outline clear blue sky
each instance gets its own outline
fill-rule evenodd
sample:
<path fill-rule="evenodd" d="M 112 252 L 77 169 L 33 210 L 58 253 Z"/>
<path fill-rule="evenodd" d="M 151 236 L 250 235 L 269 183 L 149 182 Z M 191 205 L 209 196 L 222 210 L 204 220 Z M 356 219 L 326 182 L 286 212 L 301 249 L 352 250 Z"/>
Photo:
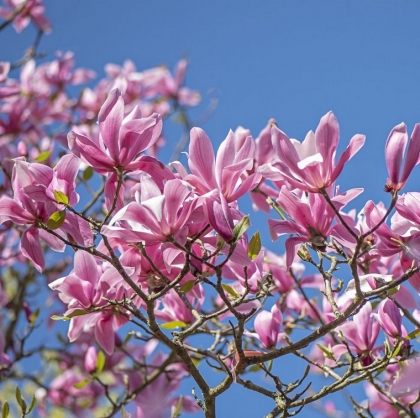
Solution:
<path fill-rule="evenodd" d="M 272 116 L 289 136 L 302 140 L 308 130 L 315 129 L 321 116 L 332 109 L 338 118 L 341 129 L 341 151 L 354 133 L 364 133 L 367 137 L 366 145 L 346 167 L 339 183 L 344 190 L 354 187 L 364 187 L 366 191 L 356 202 L 359 210 L 367 199 L 389 201 L 389 196 L 382 191 L 387 176 L 383 154 L 385 142 L 391 128 L 402 121 L 407 123 L 410 134 L 415 122 L 420 122 L 420 1 L 366 1 L 358 0 L 278 1 L 216 0 L 212 1 L 182 0 L 79 0 L 67 1 L 45 0 L 48 16 L 53 24 L 53 32 L 43 38 L 40 49 L 48 53 L 49 60 L 56 49 L 75 51 L 77 66 L 92 68 L 102 77 L 104 64 L 111 62 L 121 64 L 127 58 L 133 60 L 139 70 L 167 62 L 170 68 L 186 54 L 191 62 L 186 85 L 202 91 L 204 104 L 192 114 L 198 115 L 204 110 L 211 97 L 219 98 L 218 108 L 210 120 L 203 126 L 216 146 L 224 139 L 229 129 L 241 125 L 251 129 L 255 137 Z M 225 396 L 218 416 L 222 418 L 230 416 L 259 417 L 271 410 L 271 404 L 264 405 L 264 400 L 236 387 L 231 398 Z M 17 37 L 9 27 L 3 35 L 0 49 L 3 59 L 17 59 L 33 37 L 33 30 L 26 30 L 23 36 Z M 404 191 L 419 190 L 420 168 L 416 169 Z M 177 141 L 179 132 L 168 130 L 168 147 Z M 307 417 L 316 416 L 310 409 L 298 416 Z"/>

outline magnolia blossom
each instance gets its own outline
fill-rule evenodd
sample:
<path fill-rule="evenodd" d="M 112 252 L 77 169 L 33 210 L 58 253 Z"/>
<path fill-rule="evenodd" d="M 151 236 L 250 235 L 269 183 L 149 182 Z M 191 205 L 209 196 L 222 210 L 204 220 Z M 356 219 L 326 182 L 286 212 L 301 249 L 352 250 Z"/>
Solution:
<path fill-rule="evenodd" d="M 379 332 L 380 328 L 379 324 L 372 316 L 372 307 L 369 301 L 367 302 L 354 317 L 352 321 L 348 321 L 339 328 L 346 339 L 350 347 L 361 359 L 363 365 L 365 366 L 371 364 L 373 360 L 372 355 Z"/>
<path fill-rule="evenodd" d="M 254 337 L 260 340 L 265 348 L 270 349 L 276 346 L 281 337 L 280 331 L 282 326 L 283 318 L 282 314 L 276 303 L 274 304 L 270 312 L 263 310 L 259 312 L 255 319 L 254 323 L 255 333 L 252 333 L 247 331 L 246 334 Z"/>
<path fill-rule="evenodd" d="M 336 164 L 335 159 L 339 138 L 339 127 L 337 119 L 332 112 L 328 112 L 321 120 L 315 132 L 310 131 L 302 143 L 290 138 L 273 124 L 272 131 L 273 146 L 277 155 L 277 159 L 261 168 L 261 171 L 266 178 L 273 180 L 283 180 L 287 182 L 294 188 L 306 191 L 317 192 L 333 184 L 343 170 L 344 164 L 356 154 L 364 144 L 366 136 L 358 134 L 351 139 L 349 145 Z"/>
<path fill-rule="evenodd" d="M 404 165 L 401 173 L 400 173 L 403 157 L 408 141 L 407 129 L 405 124 L 401 123 L 392 129 L 388 137 L 385 148 L 386 163 L 388 171 L 389 177 L 385 186 L 385 191 L 397 191 L 403 188 L 412 170 L 420 161 L 420 124 L 416 124 L 413 131 L 409 144 Z"/>
<path fill-rule="evenodd" d="M 379 323 L 384 332 L 388 335 L 393 338 L 401 337 L 403 333 L 402 322 L 403 317 L 400 311 L 393 301 L 389 299 L 386 299 L 381 302 L 378 307 L 378 313 L 373 315 Z"/>

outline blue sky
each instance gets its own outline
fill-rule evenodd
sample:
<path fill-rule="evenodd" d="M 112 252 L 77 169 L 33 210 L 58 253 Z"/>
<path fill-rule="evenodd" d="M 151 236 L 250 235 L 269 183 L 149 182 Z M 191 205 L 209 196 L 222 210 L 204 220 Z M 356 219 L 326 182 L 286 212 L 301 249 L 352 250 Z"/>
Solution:
<path fill-rule="evenodd" d="M 170 68 L 186 54 L 191 62 L 186 85 L 200 90 L 203 96 L 203 104 L 191 114 L 198 117 L 214 97 L 219 100 L 216 111 L 203 127 L 217 147 L 229 130 L 241 125 L 252 130 L 255 137 L 271 117 L 275 118 L 280 128 L 290 136 L 302 140 L 309 129 L 315 129 L 322 115 L 332 109 L 339 120 L 341 131 L 340 151 L 344 149 L 353 134 L 362 133 L 367 136 L 366 145 L 345 168 L 339 183 L 344 190 L 354 187 L 365 187 L 365 193 L 355 201 L 359 211 L 367 199 L 390 201 L 383 189 L 387 176 L 383 153 L 385 142 L 391 128 L 402 121 L 407 123 L 410 134 L 415 123 L 420 121 L 420 24 L 420 3 L 413 1 L 320 1 L 248 1 L 140 0 L 79 0 L 67 1 L 45 0 L 48 16 L 53 24 L 53 32 L 43 38 L 40 49 L 48 54 L 46 60 L 52 59 L 54 50 L 75 51 L 77 66 L 92 68 L 102 77 L 104 64 L 111 62 L 121 64 L 126 59 L 132 59 L 139 70 L 166 62 Z M 264 405 L 247 392 L 235 387 L 231 399 L 224 395 L 219 416 L 260 416 L 271 408 L 271 404 Z M 33 37 L 35 31 L 28 29 L 18 38 L 11 27 L 3 35 L 0 51 L 4 59 L 18 59 Z M 168 152 L 178 139 L 180 129 L 167 123 Z M 416 169 L 404 191 L 419 190 L 420 169 Z M 312 409 L 299 415 L 305 417 L 315 416 Z"/>

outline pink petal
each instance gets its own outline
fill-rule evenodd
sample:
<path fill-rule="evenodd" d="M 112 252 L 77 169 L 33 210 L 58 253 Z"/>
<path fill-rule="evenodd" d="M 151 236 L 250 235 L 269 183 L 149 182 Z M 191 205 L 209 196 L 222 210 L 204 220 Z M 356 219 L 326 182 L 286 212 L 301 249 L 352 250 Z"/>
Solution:
<path fill-rule="evenodd" d="M 118 89 L 114 89 L 109 94 L 101 108 L 98 115 L 98 119 L 100 130 L 103 140 L 107 147 L 112 160 L 115 162 L 119 161 L 119 154 L 120 150 L 119 135 L 120 128 L 124 117 L 124 102 L 121 93 Z"/>
<path fill-rule="evenodd" d="M 39 239 L 39 233 L 38 229 L 34 227 L 31 227 L 23 233 L 21 241 L 21 250 L 23 255 L 27 258 L 32 261 L 36 269 L 40 272 L 42 272 L 45 266 L 45 261 L 42 248 Z"/>
<path fill-rule="evenodd" d="M 110 317 L 106 318 L 100 318 L 95 327 L 95 337 L 98 343 L 102 348 L 108 355 L 112 355 L 114 351 L 115 343 L 115 338 L 113 326 L 113 319 L 111 315 Z"/>
<path fill-rule="evenodd" d="M 188 163 L 192 173 L 202 180 L 209 190 L 217 188 L 217 185 L 215 177 L 215 164 L 213 147 L 210 140 L 204 131 L 200 128 L 192 128 L 190 135 L 191 139 L 190 142 Z"/>
<path fill-rule="evenodd" d="M 401 165 L 404 153 L 407 143 L 408 139 L 406 127 L 405 123 L 401 123 L 393 128 L 390 133 L 387 140 L 385 147 L 385 155 L 388 172 L 392 184 L 396 186 L 399 182 L 399 178 Z"/>
<path fill-rule="evenodd" d="M 410 141 L 403 170 L 400 181 L 400 183 L 405 183 L 407 180 L 413 168 L 420 162 L 419 157 L 420 159 L 420 124 L 416 124 L 413 131 Z"/>

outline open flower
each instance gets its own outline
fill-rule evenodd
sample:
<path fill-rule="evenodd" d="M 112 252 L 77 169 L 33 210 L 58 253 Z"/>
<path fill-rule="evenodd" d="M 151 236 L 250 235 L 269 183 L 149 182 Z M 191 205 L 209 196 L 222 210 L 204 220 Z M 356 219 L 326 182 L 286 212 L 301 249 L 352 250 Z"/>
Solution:
<path fill-rule="evenodd" d="M 272 140 L 278 159 L 270 164 L 262 166 L 260 170 L 267 179 L 274 180 L 285 180 L 293 187 L 304 191 L 317 192 L 333 184 L 340 174 L 346 162 L 350 160 L 360 149 L 364 145 L 365 139 L 364 135 L 357 134 L 353 136 L 345 152 L 341 155 L 336 165 L 335 159 L 339 138 L 339 125 L 335 116 L 331 111 L 322 117 L 315 133 L 311 130 L 302 143 L 290 138 L 275 126 L 272 127 Z"/>

